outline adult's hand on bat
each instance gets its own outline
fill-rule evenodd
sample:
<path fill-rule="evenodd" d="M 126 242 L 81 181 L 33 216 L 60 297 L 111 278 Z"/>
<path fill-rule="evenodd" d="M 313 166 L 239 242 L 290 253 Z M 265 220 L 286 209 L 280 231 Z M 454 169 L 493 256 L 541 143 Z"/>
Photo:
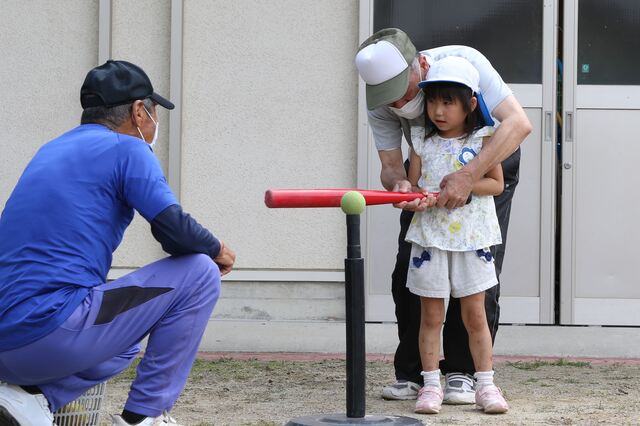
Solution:
<path fill-rule="evenodd" d="M 213 260 L 218 266 L 220 270 L 221 276 L 228 274 L 232 269 L 235 262 L 236 256 L 235 252 L 231 249 L 221 240 L 220 241 L 221 248 L 217 256 Z"/>
<path fill-rule="evenodd" d="M 473 179 L 471 173 L 464 170 L 459 170 L 455 172 L 447 175 L 442 180 L 440 184 L 441 190 L 436 204 L 438 207 L 442 207 L 450 209 L 464 206 L 467 202 L 471 193 L 473 186 Z"/>

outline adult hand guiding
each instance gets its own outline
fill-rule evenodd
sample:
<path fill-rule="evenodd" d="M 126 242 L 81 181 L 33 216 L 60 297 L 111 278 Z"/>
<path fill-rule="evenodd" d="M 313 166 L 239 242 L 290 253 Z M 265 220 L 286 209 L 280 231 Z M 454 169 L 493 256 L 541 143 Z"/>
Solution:
<path fill-rule="evenodd" d="M 466 204 L 473 187 L 473 178 L 471 173 L 465 170 L 460 170 L 445 176 L 442 180 L 440 184 L 441 191 L 436 206 L 450 209 L 464 206 Z"/>

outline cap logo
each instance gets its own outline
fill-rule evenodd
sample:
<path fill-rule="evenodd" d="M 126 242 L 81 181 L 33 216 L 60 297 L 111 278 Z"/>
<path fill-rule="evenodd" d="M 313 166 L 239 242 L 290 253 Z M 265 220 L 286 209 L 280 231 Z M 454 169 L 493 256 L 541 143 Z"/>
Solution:
<path fill-rule="evenodd" d="M 360 75 L 365 82 L 369 85 L 378 85 L 395 77 L 408 68 L 408 64 L 403 55 L 395 45 L 387 41 L 382 40 L 376 43 L 371 44 L 360 50 L 356 56 L 356 65 Z"/>

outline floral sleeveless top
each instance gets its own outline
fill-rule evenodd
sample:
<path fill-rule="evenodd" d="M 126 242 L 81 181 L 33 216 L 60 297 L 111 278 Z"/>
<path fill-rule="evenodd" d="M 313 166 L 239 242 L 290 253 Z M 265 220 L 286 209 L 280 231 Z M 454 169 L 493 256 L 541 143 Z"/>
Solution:
<path fill-rule="evenodd" d="M 436 247 L 442 250 L 455 251 L 468 251 L 482 249 L 502 242 L 493 196 L 473 195 L 471 202 L 463 207 L 452 209 L 434 207 L 422 212 L 416 212 L 406 236 L 406 240 L 426 247 Z M 439 186 L 443 177 L 460 169 L 478 154 L 482 148 L 482 138 L 493 134 L 493 127 L 484 127 L 467 136 L 449 139 L 443 138 L 436 134 L 428 138 L 425 137 L 425 127 L 415 126 L 410 129 L 413 148 L 422 160 L 422 170 L 418 185 L 433 193 L 440 190 Z"/>

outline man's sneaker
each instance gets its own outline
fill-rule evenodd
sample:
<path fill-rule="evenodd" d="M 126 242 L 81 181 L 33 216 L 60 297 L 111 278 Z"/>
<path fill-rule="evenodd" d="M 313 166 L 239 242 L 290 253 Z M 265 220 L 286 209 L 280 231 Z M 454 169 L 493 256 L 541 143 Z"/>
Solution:
<path fill-rule="evenodd" d="M 472 375 L 461 373 L 448 373 L 445 377 L 444 399 L 443 400 L 444 404 L 456 405 L 467 404 L 473 404 L 476 402 L 475 393 L 475 382 Z"/>
<path fill-rule="evenodd" d="M 440 387 L 432 386 L 424 386 L 419 391 L 414 412 L 416 413 L 425 414 L 438 414 L 441 408 L 443 400 L 443 393 Z"/>
<path fill-rule="evenodd" d="M 162 415 L 154 418 L 148 417 L 140 423 L 136 423 L 136 426 L 163 426 L 167 425 L 180 426 L 168 413 L 169 412 L 164 411 Z M 132 426 L 124 420 L 120 415 L 112 415 L 112 426 Z"/>
<path fill-rule="evenodd" d="M 395 383 L 384 387 L 382 391 L 382 398 L 389 400 L 409 400 L 417 398 L 420 387 L 418 384 L 410 381 L 403 380 L 399 380 Z"/>
<path fill-rule="evenodd" d="M 0 425 L 7 426 L 53 426 L 53 415 L 49 408 L 48 402 L 43 394 L 32 395 L 25 391 L 21 387 L 4 383 L 0 383 Z"/>
<path fill-rule="evenodd" d="M 476 405 L 486 413 L 491 414 L 496 414 L 508 412 L 509 407 L 502 394 L 501 390 L 497 386 L 492 384 L 493 385 L 487 385 L 480 387 L 476 392 Z"/>

